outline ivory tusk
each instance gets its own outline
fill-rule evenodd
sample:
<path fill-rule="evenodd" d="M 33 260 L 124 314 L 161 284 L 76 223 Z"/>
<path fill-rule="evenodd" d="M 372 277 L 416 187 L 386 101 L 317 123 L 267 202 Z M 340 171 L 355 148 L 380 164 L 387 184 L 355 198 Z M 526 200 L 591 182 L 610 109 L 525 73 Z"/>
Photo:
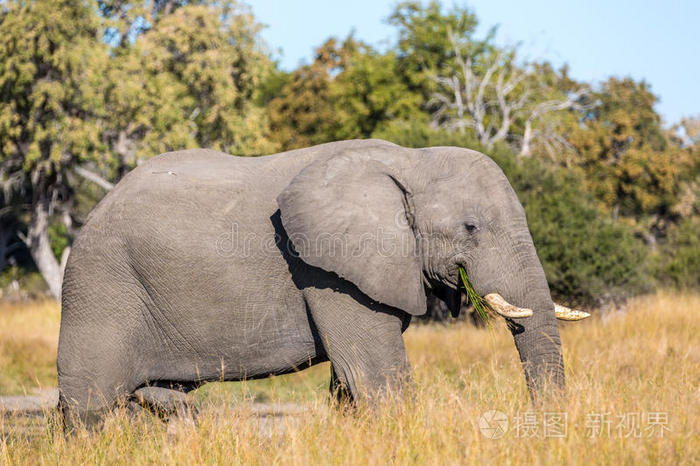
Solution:
<path fill-rule="evenodd" d="M 491 309 L 503 317 L 510 318 L 523 318 L 532 316 L 533 312 L 531 309 L 520 308 L 509 303 L 498 293 L 491 293 L 483 297 L 486 302 L 487 302 Z"/>
<path fill-rule="evenodd" d="M 591 316 L 589 313 L 583 311 L 571 309 L 562 305 L 555 303 L 554 304 L 556 318 L 560 320 L 571 321 L 576 321 L 584 319 Z"/>

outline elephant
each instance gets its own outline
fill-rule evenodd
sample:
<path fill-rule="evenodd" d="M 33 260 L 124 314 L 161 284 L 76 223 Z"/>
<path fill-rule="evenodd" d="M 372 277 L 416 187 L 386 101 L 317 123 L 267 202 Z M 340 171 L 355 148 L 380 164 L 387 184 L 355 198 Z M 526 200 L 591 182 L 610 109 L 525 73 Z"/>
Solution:
<path fill-rule="evenodd" d="M 92 423 L 116 406 L 129 400 L 153 407 L 181 404 L 185 393 L 209 381 L 237 381 L 287 373 L 331 361 L 331 391 L 355 402 L 373 403 L 394 388 L 399 392 L 412 382 L 402 335 L 413 317 L 426 313 L 426 293 L 434 293 L 456 312 L 460 304 L 458 268 L 463 267 L 479 295 L 499 298 L 490 301 L 508 321 L 532 397 L 557 392 L 564 388 L 564 368 L 555 307 L 527 225 L 525 212 L 504 173 L 488 156 L 469 149 L 450 147 L 411 149 L 380 140 L 339 141 L 261 157 L 237 157 L 213 150 L 197 149 L 169 152 L 150 159 L 127 174 L 92 210 L 73 245 L 64 274 L 58 356 L 59 406 L 65 420 Z"/>

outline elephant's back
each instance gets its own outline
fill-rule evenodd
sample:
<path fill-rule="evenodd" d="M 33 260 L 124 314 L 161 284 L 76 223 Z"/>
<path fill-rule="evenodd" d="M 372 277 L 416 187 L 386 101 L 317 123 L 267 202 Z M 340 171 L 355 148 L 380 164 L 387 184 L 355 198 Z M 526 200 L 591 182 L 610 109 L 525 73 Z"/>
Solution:
<path fill-rule="evenodd" d="M 123 208 L 147 202 L 156 203 L 160 201 L 176 208 L 179 202 L 185 207 L 191 202 L 204 202 L 213 208 L 218 203 L 225 201 L 224 196 L 231 198 L 241 194 L 245 195 L 247 190 L 259 191 L 258 187 L 263 187 L 269 190 L 282 189 L 284 182 L 282 174 L 269 161 L 256 158 L 237 157 L 211 150 L 196 149 L 166 153 L 155 157 L 140 165 L 125 176 L 92 212 L 91 217 L 105 215 Z"/>
<path fill-rule="evenodd" d="M 320 157 L 327 157 L 348 150 L 360 150 L 377 145 L 397 147 L 384 141 L 372 140 L 353 140 L 329 143 L 267 156 L 251 157 L 239 157 L 208 149 L 195 149 L 170 152 L 151 158 L 127 174 L 90 213 L 85 230 L 108 223 L 111 231 L 119 231 L 119 225 L 140 225 L 150 219 L 162 220 L 163 216 L 183 222 L 190 218 L 210 215 L 212 220 L 226 217 L 233 212 L 238 220 L 244 220 L 247 214 L 272 213 L 277 210 L 276 197 L 303 168 Z"/>
<path fill-rule="evenodd" d="M 193 266 L 195 261 L 200 261 L 197 267 L 224 266 L 242 261 L 247 257 L 230 257 L 231 241 L 237 240 L 236 235 L 260 241 L 275 234 L 270 218 L 277 210 L 276 195 L 289 183 L 291 169 L 280 170 L 271 158 L 251 158 L 237 157 L 210 150 L 189 150 L 168 153 L 152 158 L 129 173 L 93 210 L 74 245 L 74 251 L 77 256 L 94 255 L 101 251 L 103 256 L 111 254 L 117 261 L 130 263 L 134 267 L 153 267 L 146 262 L 159 258 L 171 267 L 184 263 Z"/>
<path fill-rule="evenodd" d="M 255 158 L 233 156 L 215 151 L 198 149 L 166 153 L 153 158 L 140 165 L 123 178 L 91 212 L 80 236 L 95 234 L 102 236 L 116 234 L 126 237 L 149 236 L 161 227 L 167 227 L 179 231 L 190 231 L 195 234 L 200 228 L 210 232 L 213 225 L 232 219 L 240 222 L 252 215 L 267 213 L 271 215 L 276 209 L 276 195 L 287 185 L 295 170 L 289 158 L 274 160 L 276 156 Z"/>
<path fill-rule="evenodd" d="M 75 243 L 69 262 L 88 262 L 98 255 L 101 262 L 115 261 L 137 267 L 154 260 L 159 267 L 165 264 L 172 268 L 179 263 L 197 267 L 206 271 L 207 267 L 223 269 L 253 267 L 257 270 L 278 266 L 282 258 L 274 243 L 276 232 L 275 217 L 278 213 L 277 196 L 302 169 L 315 160 L 349 150 L 358 150 L 378 146 L 397 147 L 384 141 L 356 140 L 331 143 L 262 157 L 239 157 L 212 150 L 198 149 L 166 153 L 148 160 L 125 176 L 91 212 Z M 262 261 L 253 252 L 264 250 Z"/>

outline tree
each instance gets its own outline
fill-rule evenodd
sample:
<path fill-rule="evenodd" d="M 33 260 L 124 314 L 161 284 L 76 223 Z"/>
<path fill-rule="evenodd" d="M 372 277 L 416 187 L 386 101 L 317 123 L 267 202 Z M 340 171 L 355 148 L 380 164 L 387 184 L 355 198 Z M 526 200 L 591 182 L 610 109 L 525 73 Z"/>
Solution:
<path fill-rule="evenodd" d="M 685 218 L 676 225 L 671 226 L 656 258 L 656 272 L 663 283 L 673 285 L 679 288 L 700 288 L 700 236 L 698 232 L 700 228 L 700 216 L 696 214 L 695 216 Z"/>
<path fill-rule="evenodd" d="M 420 111 L 421 96 L 411 92 L 398 71 L 395 52 L 380 53 L 370 46 L 355 40 L 351 33 L 343 42 L 331 38 L 317 49 L 314 62 L 292 73 L 286 85 L 282 87 L 280 96 L 271 100 L 268 107 L 273 134 L 286 150 L 335 140 L 369 137 L 386 123 L 395 119 L 407 119 Z"/>
<path fill-rule="evenodd" d="M 333 140 L 338 121 L 331 89 L 332 78 L 343 70 L 346 65 L 350 45 L 347 41 L 340 45 L 336 39 L 330 38 L 317 49 L 313 63 L 303 66 L 291 73 L 287 83 L 280 89 L 280 95 L 270 100 L 268 104 L 268 112 L 272 133 L 275 140 L 285 150 L 304 147 Z"/>
<path fill-rule="evenodd" d="M 527 159 L 509 163 L 504 155 L 496 154 L 495 158 L 503 167 L 520 198 L 526 213 L 530 230 L 553 296 L 570 304 L 603 305 L 610 301 L 623 300 L 629 296 L 652 289 L 647 267 L 648 250 L 629 225 L 612 220 L 597 209 L 594 201 L 575 172 L 545 165 L 536 159 Z"/>
<path fill-rule="evenodd" d="M 543 83 L 538 74 L 519 67 L 515 61 L 515 50 L 500 50 L 493 47 L 487 53 L 475 53 L 471 40 L 458 37 L 448 28 L 448 39 L 454 58 L 453 63 L 446 63 L 440 73 L 433 76 L 438 85 L 432 100 L 435 109 L 432 122 L 436 126 L 463 132 L 468 128 L 475 131 L 477 139 L 481 145 L 491 149 L 495 142 L 508 140 L 519 146 L 518 152 L 523 156 L 531 156 L 534 137 L 545 133 L 535 131 L 536 126 L 546 114 L 557 111 L 582 108 L 580 100 L 588 92 L 584 86 L 568 93 L 557 93 Z M 516 129 L 517 120 L 523 121 L 522 132 Z"/>
<path fill-rule="evenodd" d="M 476 16 L 468 8 L 456 6 L 446 12 L 439 1 L 432 0 L 426 5 L 417 1 L 404 1 L 397 4 L 388 21 L 398 29 L 398 42 L 397 47 L 398 69 L 408 84 L 412 91 L 421 93 L 425 102 L 429 100 L 436 87 L 432 77 L 439 71 L 452 64 L 454 58 L 452 54 L 453 48 L 449 41 L 448 31 L 471 45 L 471 51 L 475 56 L 489 50 L 491 40 L 495 32 L 495 28 L 491 29 L 484 40 L 475 40 L 474 35 L 478 22 Z"/>
<path fill-rule="evenodd" d="M 672 137 L 678 139 L 680 145 L 689 146 L 700 145 L 700 115 L 682 118 L 680 122 L 672 127 Z"/>
<path fill-rule="evenodd" d="M 661 119 L 654 109 L 656 99 L 645 82 L 636 82 L 629 78 L 622 79 L 610 78 L 593 97 L 598 103 L 586 112 L 584 119 L 566 129 L 566 136 L 576 151 L 575 164 L 582 169 L 588 186 L 604 211 L 638 225 L 650 244 L 655 243 L 658 236 L 663 235 L 669 221 L 676 221 L 678 217 L 676 206 L 700 167 L 700 159 L 692 147 L 684 147 L 671 143 L 661 124 Z"/>
<path fill-rule="evenodd" d="M 105 46 L 100 40 L 100 25 L 94 13 L 94 4 L 90 1 L 49 0 L 40 2 L 11 1 L 4 2 L 0 17 L 0 82 L 0 180 L 5 192 L 4 198 L 7 203 L 27 204 L 29 217 L 27 233 L 22 236 L 37 267 L 46 280 L 52 294 L 57 298 L 60 294 L 62 266 L 69 249 L 64 250 L 63 260 L 59 261 L 52 251 L 48 227 L 56 213 L 69 224 L 70 174 L 75 165 L 97 158 L 104 148 L 98 136 L 101 131 L 97 122 L 104 108 L 102 102 L 103 78 L 107 55 Z"/>
<path fill-rule="evenodd" d="M 3 34 L 0 40 L 0 178 L 5 194 L 2 201 L 22 213 L 20 221 L 4 221 L 0 247 L 7 253 L 9 238 L 22 237 L 54 297 L 60 294 L 62 267 L 70 250 L 70 242 L 77 230 L 75 223 L 113 184 L 139 161 L 165 151 L 194 147 L 208 147 L 247 156 L 272 152 L 278 148 L 270 139 L 264 110 L 256 104 L 258 87 L 273 66 L 259 38 L 259 27 L 248 10 L 232 2 L 154 0 L 145 1 L 101 0 L 22 2 L 17 0 L 4 3 L 0 18 Z M 95 194 L 93 185 L 102 190 Z"/>
<path fill-rule="evenodd" d="M 277 146 L 270 140 L 265 112 L 255 104 L 258 87 L 273 66 L 261 45 L 258 35 L 260 28 L 248 10 L 232 2 L 203 1 L 199 2 L 162 2 L 149 29 L 139 29 L 139 35 L 116 50 L 109 76 L 106 99 L 110 117 L 105 123 L 103 136 L 116 155 L 122 167 L 132 167 L 139 161 L 165 151 L 195 147 L 207 147 L 241 155 L 253 155 L 273 152 Z"/>
<path fill-rule="evenodd" d="M 345 69 L 332 80 L 331 92 L 339 122 L 333 139 L 365 138 L 370 137 L 393 120 L 405 121 L 419 114 L 422 101 L 420 94 L 411 92 L 407 84 L 400 75 L 396 54 L 392 51 L 382 54 L 365 44 L 358 43 L 349 55 Z"/>

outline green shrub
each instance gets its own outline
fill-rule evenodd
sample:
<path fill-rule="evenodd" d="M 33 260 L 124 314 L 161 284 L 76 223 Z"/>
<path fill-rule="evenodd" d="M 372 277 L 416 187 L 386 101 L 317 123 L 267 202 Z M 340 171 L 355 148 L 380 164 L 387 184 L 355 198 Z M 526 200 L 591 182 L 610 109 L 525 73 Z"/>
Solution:
<path fill-rule="evenodd" d="M 67 227 L 62 223 L 54 223 L 49 226 L 48 231 L 49 238 L 52 251 L 57 260 L 60 262 L 64 249 L 68 246 L 69 242 L 67 234 Z"/>
<path fill-rule="evenodd" d="M 433 130 L 428 126 L 427 122 L 419 119 L 415 119 L 407 121 L 395 120 L 373 133 L 372 137 L 383 139 L 405 147 L 420 148 L 438 146 L 450 146 L 463 147 L 478 150 L 479 145 L 476 139 L 469 133 L 463 134 L 441 130 Z"/>
<path fill-rule="evenodd" d="M 524 190 L 516 188 L 520 194 L 528 219 L 531 233 L 554 296 L 576 304 L 593 304 L 607 298 L 621 298 L 650 289 L 652 284 L 646 271 L 646 260 L 647 250 L 643 241 L 635 236 L 631 227 L 605 217 L 595 208 L 589 195 L 580 188 L 575 178 L 551 171 L 538 178 L 538 188 Z"/>
<path fill-rule="evenodd" d="M 683 219 L 678 225 L 669 228 L 668 236 L 655 255 L 654 268 L 654 273 L 660 282 L 680 288 L 700 288 L 700 216 L 694 216 Z"/>
<path fill-rule="evenodd" d="M 41 275 L 33 266 L 26 266 L 10 265 L 0 272 L 0 298 L 25 298 L 34 299 L 45 298 L 47 295 L 47 288 L 46 283 Z M 17 282 L 19 289 L 14 289 L 13 282 Z"/>

